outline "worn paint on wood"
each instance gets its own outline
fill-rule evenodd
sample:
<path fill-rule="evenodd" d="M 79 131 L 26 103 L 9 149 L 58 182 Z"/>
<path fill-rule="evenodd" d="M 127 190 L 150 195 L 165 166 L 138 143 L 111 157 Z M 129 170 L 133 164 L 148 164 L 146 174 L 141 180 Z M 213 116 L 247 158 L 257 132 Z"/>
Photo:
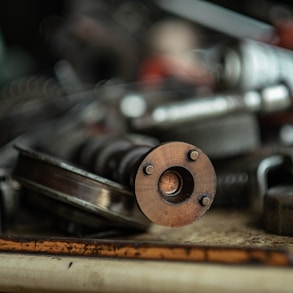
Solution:
<path fill-rule="evenodd" d="M 282 249 L 249 248 L 233 247 L 228 247 L 204 246 L 177 244 L 167 244 L 151 242 L 108 240 L 74 239 L 52 239 L 12 238 L 9 237 L 5 238 L 0 238 L 0 251 L 5 252 L 30 253 L 79 256 L 104 257 L 166 261 L 203 262 L 211 263 L 234 264 L 247 264 L 277 266 L 292 266 L 292 254 L 290 250 Z"/>

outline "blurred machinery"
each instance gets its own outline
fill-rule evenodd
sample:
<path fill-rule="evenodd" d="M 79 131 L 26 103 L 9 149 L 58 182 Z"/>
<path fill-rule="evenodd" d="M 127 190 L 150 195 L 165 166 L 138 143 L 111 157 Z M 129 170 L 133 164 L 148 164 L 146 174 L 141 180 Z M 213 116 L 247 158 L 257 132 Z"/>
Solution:
<path fill-rule="evenodd" d="M 35 218 L 46 227 L 48 233 L 61 233 L 79 235 L 101 235 L 107 231 L 115 233 L 148 229 L 151 222 L 165 226 L 177 227 L 189 224 L 204 215 L 212 205 L 246 207 L 250 213 L 266 214 L 269 230 L 278 233 L 293 234 L 289 222 L 278 216 L 270 217 L 274 212 L 271 202 L 284 193 L 279 206 L 284 210 L 291 197 L 292 173 L 292 129 L 293 47 L 287 39 L 292 21 L 292 8 L 290 4 L 261 1 L 264 8 L 262 16 L 253 9 L 254 5 L 237 4 L 238 12 L 229 1 L 137 1 L 88 1 L 55 2 L 40 21 L 39 26 L 44 47 L 43 62 L 38 63 L 39 55 L 32 62 L 33 56 L 23 55 L 18 69 L 21 77 L 13 72 L 5 77 L 0 71 L 0 207 L 1 211 L 0 226 L 2 234 L 25 229 L 37 230 Z M 0 49 L 0 62 L 6 70 L 18 67 L 7 57 L 11 44 L 8 39 Z M 286 229 L 279 230 L 274 228 L 280 221 L 286 224 Z M 56 215 L 61 229 L 56 232 Z M 5 24 L 1 24 L 5 40 Z M 283 215 L 290 220 L 290 211 Z M 40 69 L 35 63 L 44 65 Z"/>

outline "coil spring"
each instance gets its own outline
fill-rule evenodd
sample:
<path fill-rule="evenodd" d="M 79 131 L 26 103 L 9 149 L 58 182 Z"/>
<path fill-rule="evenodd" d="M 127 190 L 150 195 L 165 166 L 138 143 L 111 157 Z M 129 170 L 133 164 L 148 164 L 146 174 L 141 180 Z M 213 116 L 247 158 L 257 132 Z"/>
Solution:
<path fill-rule="evenodd" d="M 54 97 L 63 95 L 63 91 L 60 85 L 52 78 L 44 76 L 28 76 L 30 77 L 25 77 L 15 80 L 8 84 L 3 87 L 0 92 L 0 101 L 9 101 L 12 99 L 17 99 L 21 98 L 21 99 L 25 100 Z"/>

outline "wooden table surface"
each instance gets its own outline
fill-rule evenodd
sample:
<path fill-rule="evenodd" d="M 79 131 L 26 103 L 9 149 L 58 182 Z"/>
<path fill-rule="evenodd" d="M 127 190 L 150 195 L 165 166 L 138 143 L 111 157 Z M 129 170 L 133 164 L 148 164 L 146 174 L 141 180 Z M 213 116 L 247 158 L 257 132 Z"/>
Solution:
<path fill-rule="evenodd" d="M 159 260 L 137 258 L 115 257 L 113 250 L 110 258 L 101 251 L 95 251 L 95 256 L 85 255 L 62 255 L 51 253 L 25 253 L 14 251 L 1 251 L 0 256 L 0 292 L 292 292 L 293 284 L 293 269 L 292 265 L 293 237 L 274 235 L 266 232 L 262 227 L 259 220 L 248 211 L 236 209 L 226 209 L 212 208 L 205 216 L 191 225 L 181 228 L 167 228 L 154 225 L 145 233 L 122 237 L 116 237 L 115 241 L 122 240 L 131 243 L 137 243 L 131 248 L 136 247 L 146 251 L 147 247 L 138 243 L 146 244 L 151 243 L 181 245 L 194 245 L 194 247 L 224 247 L 228 252 L 234 248 L 265 249 L 283 249 L 291 253 L 287 255 L 291 265 L 278 267 L 269 265 L 241 264 L 234 263 L 228 264 L 223 262 L 213 263 L 202 261 Z M 41 243 L 26 243 L 36 249 Z M 97 239 L 98 248 L 102 249 Z M 127 254 L 128 250 L 122 250 Z"/>

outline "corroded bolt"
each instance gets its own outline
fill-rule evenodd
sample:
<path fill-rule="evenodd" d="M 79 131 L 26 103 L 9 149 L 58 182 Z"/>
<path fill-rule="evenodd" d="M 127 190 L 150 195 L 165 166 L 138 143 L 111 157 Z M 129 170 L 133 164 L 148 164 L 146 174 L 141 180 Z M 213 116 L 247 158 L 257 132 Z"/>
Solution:
<path fill-rule="evenodd" d="M 189 151 L 188 155 L 190 160 L 195 161 L 198 159 L 199 155 L 198 151 L 194 150 L 190 150 L 192 151 Z"/>
<path fill-rule="evenodd" d="M 144 173 L 147 175 L 151 175 L 153 173 L 154 169 L 154 167 L 150 164 L 144 167 Z"/>
<path fill-rule="evenodd" d="M 209 197 L 205 195 L 206 196 L 201 197 L 200 202 L 201 205 L 204 206 L 208 206 L 209 205 L 211 201 Z"/>

